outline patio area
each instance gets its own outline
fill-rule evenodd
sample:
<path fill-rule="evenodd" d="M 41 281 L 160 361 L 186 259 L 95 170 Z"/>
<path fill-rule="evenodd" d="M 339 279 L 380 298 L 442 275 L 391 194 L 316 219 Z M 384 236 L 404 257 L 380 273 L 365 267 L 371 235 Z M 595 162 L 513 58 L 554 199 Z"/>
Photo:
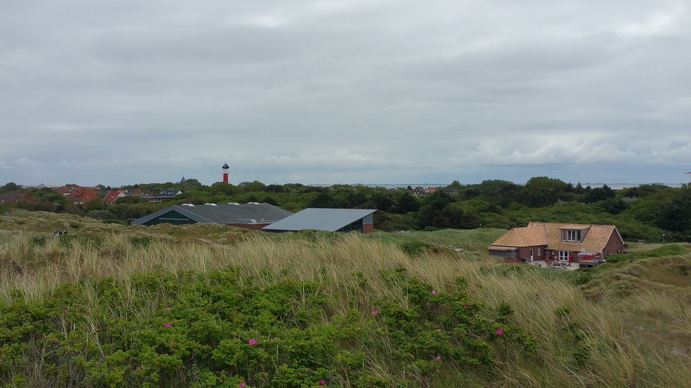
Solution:
<path fill-rule="evenodd" d="M 560 270 L 575 270 L 581 268 L 579 263 L 574 263 L 554 261 L 549 262 L 549 263 L 543 260 L 535 260 L 531 262 L 525 262 L 525 264 L 531 265 L 544 268 L 550 268 Z"/>

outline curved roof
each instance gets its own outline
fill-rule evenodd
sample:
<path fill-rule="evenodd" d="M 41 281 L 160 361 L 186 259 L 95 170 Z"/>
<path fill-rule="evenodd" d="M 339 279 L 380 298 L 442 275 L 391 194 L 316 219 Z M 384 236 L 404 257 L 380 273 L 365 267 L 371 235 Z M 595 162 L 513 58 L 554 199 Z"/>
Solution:
<path fill-rule="evenodd" d="M 143 225 L 172 211 L 174 211 L 194 221 L 201 223 L 236 224 L 271 223 L 287 217 L 293 213 L 267 203 L 262 203 L 252 202 L 245 204 L 215 204 L 170 206 L 137 219 L 132 221 L 132 225 Z"/>

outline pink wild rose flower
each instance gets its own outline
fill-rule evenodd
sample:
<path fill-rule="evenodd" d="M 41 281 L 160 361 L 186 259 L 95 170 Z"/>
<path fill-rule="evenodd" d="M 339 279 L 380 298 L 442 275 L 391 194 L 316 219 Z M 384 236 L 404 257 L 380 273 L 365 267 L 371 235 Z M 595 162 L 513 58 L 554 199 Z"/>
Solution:
<path fill-rule="evenodd" d="M 255 346 L 258 342 L 259 341 L 254 338 L 252 338 L 248 340 L 248 344 L 251 346 Z"/>
<path fill-rule="evenodd" d="M 499 336 L 503 334 L 503 328 L 500 328 L 496 329 L 495 333 Z"/>

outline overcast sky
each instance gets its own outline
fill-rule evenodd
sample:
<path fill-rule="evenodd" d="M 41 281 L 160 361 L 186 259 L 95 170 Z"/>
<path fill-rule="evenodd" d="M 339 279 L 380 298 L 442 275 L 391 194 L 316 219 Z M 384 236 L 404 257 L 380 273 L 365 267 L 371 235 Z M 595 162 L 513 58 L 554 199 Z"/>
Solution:
<path fill-rule="evenodd" d="M 178 181 L 184 176 L 209 185 L 221 179 L 221 165 L 229 163 L 231 183 L 245 182 L 323 184 L 346 183 L 478 183 L 486 179 L 506 179 L 520 184 L 534 176 L 547 176 L 573 183 L 685 183 L 691 167 L 691 2 L 667 0 L 523 0 L 323 0 L 201 0 L 195 1 L 131 0 L 0 0 L 0 183 L 42 184 L 120 185 L 136 183 Z"/>

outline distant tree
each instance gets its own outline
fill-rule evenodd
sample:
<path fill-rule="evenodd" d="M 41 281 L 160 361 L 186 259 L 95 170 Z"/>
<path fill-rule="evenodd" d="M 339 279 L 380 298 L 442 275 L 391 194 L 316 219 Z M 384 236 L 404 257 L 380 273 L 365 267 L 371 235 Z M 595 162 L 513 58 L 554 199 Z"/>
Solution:
<path fill-rule="evenodd" d="M 564 194 L 566 192 L 567 184 L 558 179 L 545 177 L 533 177 L 523 186 L 521 198 L 523 203 L 532 207 L 541 207 L 555 204 Z"/>
<path fill-rule="evenodd" d="M 454 180 L 451 184 L 447 186 L 447 188 L 458 189 L 460 189 L 459 190 L 463 188 L 463 186 L 458 180 Z"/>
<path fill-rule="evenodd" d="M 217 182 L 213 184 L 212 184 L 209 190 L 213 193 L 220 193 L 226 195 L 232 195 L 236 194 L 240 192 L 240 188 L 231 184 L 221 182 Z"/>
<path fill-rule="evenodd" d="M 271 184 L 271 185 L 266 186 L 265 190 L 268 192 L 278 193 L 282 193 L 289 192 L 289 191 L 290 190 L 283 186 L 275 184 Z"/>
<path fill-rule="evenodd" d="M 606 212 L 612 214 L 618 214 L 627 209 L 629 206 L 627 202 L 620 198 L 607 198 L 601 202 L 602 209 Z"/>
<path fill-rule="evenodd" d="M 250 182 L 243 182 L 238 185 L 244 192 L 258 192 L 265 191 L 266 187 L 266 185 L 261 182 L 254 180 L 256 181 Z"/>
<path fill-rule="evenodd" d="M 191 178 L 187 179 L 185 179 L 184 184 L 186 186 L 203 186 L 201 182 L 200 183 L 197 179 Z"/>
<path fill-rule="evenodd" d="M 414 212 L 418 211 L 421 205 L 417 197 L 412 194 L 410 190 L 398 190 L 395 194 L 394 198 L 395 204 L 393 204 L 392 212 L 399 214 L 405 214 L 410 212 Z"/>
<path fill-rule="evenodd" d="M 336 203 L 330 192 L 325 191 L 317 194 L 318 195 L 309 202 L 308 207 L 315 208 L 332 208 L 336 207 Z"/>
<path fill-rule="evenodd" d="M 83 207 L 86 209 L 93 210 L 103 210 L 105 209 L 105 205 L 104 201 L 100 197 L 96 197 L 96 198 L 86 202 Z"/>
<path fill-rule="evenodd" d="M 43 188 L 33 191 L 32 195 L 37 201 L 42 202 L 51 203 L 57 206 L 62 206 L 66 201 L 66 197 L 56 192 L 49 188 Z M 48 211 L 54 211 L 53 209 Z"/>
<path fill-rule="evenodd" d="M 274 206 L 279 206 L 279 203 L 271 196 L 266 196 L 262 201 L 262 202 L 270 204 Z"/>
<path fill-rule="evenodd" d="M 10 182 L 4 185 L 5 186 L 0 187 L 0 193 L 6 193 L 10 192 L 17 191 L 21 190 L 21 186 L 20 186 L 13 182 Z"/>
<path fill-rule="evenodd" d="M 589 192 L 585 195 L 584 202 L 587 203 L 592 203 L 606 200 L 615 197 L 615 192 L 610 187 L 605 184 L 601 187 L 594 188 Z"/>
<path fill-rule="evenodd" d="M 579 181 L 575 187 L 574 186 L 573 192 L 577 194 L 584 194 L 585 190 Z"/>
<path fill-rule="evenodd" d="M 679 190 L 671 202 L 665 205 L 658 223 L 659 228 L 666 230 L 685 233 L 687 235 L 691 235 L 691 186 L 687 184 L 683 186 Z"/>
<path fill-rule="evenodd" d="M 131 195 L 132 196 L 127 196 L 118 198 L 116 199 L 115 204 L 132 204 L 143 203 L 147 202 L 147 199 L 143 197 L 139 196 Z"/>
<path fill-rule="evenodd" d="M 394 205 L 394 201 L 393 194 L 385 189 L 381 189 L 383 190 L 378 190 L 373 193 L 370 198 L 370 202 L 374 205 L 372 206 L 380 211 L 389 212 L 392 210 Z"/>
<path fill-rule="evenodd" d="M 441 214 L 444 209 L 453 202 L 452 198 L 440 190 L 437 191 L 424 197 L 423 204 L 419 210 L 420 226 L 423 228 L 429 226 L 449 227 L 448 222 L 442 220 L 452 216 L 449 214 Z"/>

